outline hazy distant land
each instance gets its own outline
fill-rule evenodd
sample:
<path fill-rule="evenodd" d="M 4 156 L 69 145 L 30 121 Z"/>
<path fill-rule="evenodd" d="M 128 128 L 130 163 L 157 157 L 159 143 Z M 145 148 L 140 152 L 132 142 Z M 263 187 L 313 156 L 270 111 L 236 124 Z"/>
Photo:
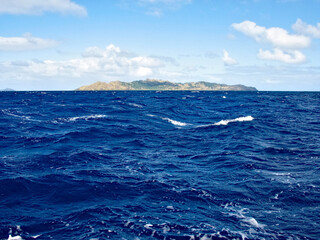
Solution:
<path fill-rule="evenodd" d="M 108 83 L 99 81 L 94 83 L 90 85 L 82 86 L 75 90 L 82 91 L 92 91 L 115 90 L 165 90 L 163 91 L 169 90 L 178 91 L 189 90 L 212 91 L 257 91 L 256 87 L 250 87 L 242 85 L 231 85 L 212 83 L 202 81 L 198 82 L 175 83 L 168 81 L 153 79 L 149 79 L 145 80 L 140 80 L 129 82 L 113 81 Z"/>
<path fill-rule="evenodd" d="M 10 88 L 6 88 L 4 89 L 0 89 L 0 91 L 15 91 L 15 90 Z"/>

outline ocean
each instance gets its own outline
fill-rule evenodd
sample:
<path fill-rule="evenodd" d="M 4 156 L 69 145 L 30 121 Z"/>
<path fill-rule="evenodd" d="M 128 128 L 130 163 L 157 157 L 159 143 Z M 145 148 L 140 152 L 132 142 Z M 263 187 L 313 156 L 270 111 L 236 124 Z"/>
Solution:
<path fill-rule="evenodd" d="M 269 92 L 123 91 L 79 92 L 67 91 L 63 92 L 0 92 L 0 239 L 8 240 L 86 239 L 90 240 L 115 239 L 176 239 L 180 240 L 239 239 L 320 239 L 320 92 Z"/>

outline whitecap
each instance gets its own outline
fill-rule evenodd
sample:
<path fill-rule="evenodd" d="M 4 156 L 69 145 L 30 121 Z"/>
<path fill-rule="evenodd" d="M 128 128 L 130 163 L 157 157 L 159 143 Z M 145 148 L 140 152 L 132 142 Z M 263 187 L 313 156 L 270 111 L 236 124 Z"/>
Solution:
<path fill-rule="evenodd" d="M 247 116 L 245 117 L 240 117 L 235 119 L 227 120 L 222 120 L 218 122 L 213 124 L 214 125 L 227 125 L 231 122 L 238 122 L 251 121 L 255 119 L 251 116 Z"/>
<path fill-rule="evenodd" d="M 165 207 L 169 210 L 174 210 L 174 207 L 170 205 L 170 206 Z"/>
<path fill-rule="evenodd" d="M 273 199 L 278 200 L 279 199 L 279 195 L 283 193 L 283 191 L 282 191 L 279 193 L 275 194 L 274 198 L 273 196 Z"/>
<path fill-rule="evenodd" d="M 253 226 L 257 228 L 259 228 L 263 229 L 264 227 L 264 225 L 259 223 L 258 223 L 256 219 L 252 217 L 244 217 L 246 218 L 242 220 L 247 223 L 248 223 Z"/>
<path fill-rule="evenodd" d="M 143 226 L 147 229 L 152 229 L 150 228 L 154 226 L 151 224 L 146 224 Z"/>
<path fill-rule="evenodd" d="M 182 122 L 181 122 L 168 118 L 162 118 L 162 119 L 167 121 L 176 126 L 186 126 L 189 124 Z"/>
<path fill-rule="evenodd" d="M 244 233 L 240 231 L 236 233 L 240 234 L 238 235 L 241 235 L 242 240 L 244 240 L 248 238 L 248 236 Z"/>
<path fill-rule="evenodd" d="M 13 113 L 8 110 L 1 110 L 3 113 L 4 114 L 9 116 L 23 119 L 28 121 L 32 119 L 30 118 L 32 117 L 23 115 L 18 115 Z"/>
<path fill-rule="evenodd" d="M 96 115 L 79 116 L 75 117 L 63 118 L 59 118 L 56 120 L 51 121 L 54 123 L 63 122 L 73 122 L 79 120 L 83 120 L 87 121 L 92 119 L 103 118 L 108 117 L 105 115 L 99 114 L 94 114 Z"/>
<path fill-rule="evenodd" d="M 169 226 L 168 225 L 164 225 L 163 229 L 162 227 L 163 233 L 167 233 L 171 230 Z"/>
<path fill-rule="evenodd" d="M 143 106 L 139 104 L 133 103 L 128 103 L 128 105 L 139 108 L 143 108 Z"/>
<path fill-rule="evenodd" d="M 211 236 L 210 238 L 209 235 L 206 234 L 204 235 L 199 239 L 202 240 L 212 240 Z"/>
<path fill-rule="evenodd" d="M 16 236 L 12 237 L 10 234 L 7 240 L 23 240 L 22 237 L 18 236 Z"/>
<path fill-rule="evenodd" d="M 172 124 L 176 126 L 185 126 L 190 125 L 190 124 L 174 120 L 173 119 L 160 117 L 152 114 L 146 114 L 146 116 L 158 118 L 162 118 L 160 119 L 167 121 Z"/>
<path fill-rule="evenodd" d="M 245 208 L 240 208 L 237 206 L 233 206 L 232 202 L 229 206 L 228 202 L 224 207 L 224 209 L 228 210 L 228 215 L 231 216 L 237 217 L 240 221 L 248 224 L 256 228 L 264 229 L 265 225 L 261 224 L 254 218 L 246 215 L 249 211 L 249 209 Z"/>
<path fill-rule="evenodd" d="M 207 127 L 223 125 L 227 125 L 231 122 L 238 122 L 251 121 L 255 119 L 251 116 L 247 116 L 245 117 L 241 117 L 233 119 L 227 120 L 222 120 L 218 122 L 212 124 L 208 124 L 196 126 L 196 128 L 200 128 Z"/>
<path fill-rule="evenodd" d="M 124 225 L 126 227 L 128 227 L 131 222 L 131 221 L 128 220 Z"/>
<path fill-rule="evenodd" d="M 87 120 L 99 118 L 104 118 L 107 116 L 105 115 L 100 115 L 96 114 L 98 115 L 90 115 L 86 116 L 74 117 L 69 118 L 70 121 L 75 121 L 81 119 Z"/>

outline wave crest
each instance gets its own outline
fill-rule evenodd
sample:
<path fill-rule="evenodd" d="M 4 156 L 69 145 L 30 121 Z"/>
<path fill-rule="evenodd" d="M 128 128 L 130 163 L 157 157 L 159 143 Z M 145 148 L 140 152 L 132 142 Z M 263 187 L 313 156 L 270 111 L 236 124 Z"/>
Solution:
<path fill-rule="evenodd" d="M 84 120 L 86 121 L 99 118 L 104 118 L 108 116 L 100 114 L 96 114 L 94 115 L 90 115 L 74 117 L 63 118 L 59 118 L 53 122 L 55 122 L 55 123 L 59 121 L 60 123 L 60 121 L 65 122 L 73 122 L 79 120 Z"/>
<path fill-rule="evenodd" d="M 176 126 L 186 126 L 189 124 L 182 122 L 181 122 L 168 118 L 162 118 L 162 119 L 167 121 Z"/>
<path fill-rule="evenodd" d="M 247 116 L 245 117 L 240 117 L 235 119 L 227 120 L 222 120 L 218 122 L 213 124 L 214 125 L 227 125 L 231 122 L 238 122 L 251 121 L 255 119 L 251 116 Z"/>

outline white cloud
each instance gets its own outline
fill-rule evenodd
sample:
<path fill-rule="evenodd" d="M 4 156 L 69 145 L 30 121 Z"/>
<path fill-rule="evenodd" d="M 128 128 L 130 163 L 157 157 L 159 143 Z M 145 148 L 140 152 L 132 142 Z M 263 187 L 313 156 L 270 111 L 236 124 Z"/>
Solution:
<path fill-rule="evenodd" d="M 306 61 L 306 57 L 300 51 L 296 50 L 290 50 L 286 51 L 276 48 L 272 52 L 268 50 L 264 50 L 260 49 L 258 54 L 258 58 L 265 60 L 274 60 L 283 62 L 291 64 L 302 63 Z"/>
<path fill-rule="evenodd" d="M 277 84 L 281 83 L 281 81 L 267 78 L 265 81 L 266 83 L 271 84 Z"/>
<path fill-rule="evenodd" d="M 254 38 L 258 42 L 263 42 L 272 44 L 274 47 L 279 48 L 290 49 L 305 48 L 309 47 L 311 42 L 310 38 L 306 37 L 307 36 L 293 34 L 289 34 L 285 29 L 276 27 L 268 28 L 263 27 L 259 26 L 255 23 L 250 21 L 245 21 L 240 23 L 233 23 L 232 26 L 234 29 L 248 36 Z"/>
<path fill-rule="evenodd" d="M 297 49 L 309 48 L 312 39 L 302 34 L 309 33 L 309 35 L 316 34 L 317 32 L 315 27 L 307 25 L 298 19 L 296 23 L 292 26 L 298 34 L 291 34 L 286 30 L 282 28 L 276 27 L 268 28 L 261 26 L 259 26 L 255 23 L 250 21 L 246 21 L 239 23 L 233 23 L 232 26 L 234 29 L 254 39 L 260 43 L 266 43 L 272 45 L 273 49 L 272 51 L 268 50 L 264 50 L 260 49 L 257 58 L 265 60 L 273 60 L 282 62 L 292 64 L 302 63 L 306 61 L 305 55 Z"/>
<path fill-rule="evenodd" d="M 131 59 L 130 61 L 133 66 L 137 66 L 152 67 L 158 67 L 162 66 L 162 63 L 157 59 L 156 59 L 149 57 L 145 57 L 140 56 L 132 58 Z"/>
<path fill-rule="evenodd" d="M 23 51 L 50 48 L 58 45 L 58 42 L 53 40 L 45 39 L 34 37 L 30 34 L 28 33 L 21 37 L 0 37 L 0 51 Z"/>
<path fill-rule="evenodd" d="M 69 0 L 1 0 L 0 7 L 0 14 L 17 14 L 38 15 L 44 12 L 57 12 L 65 14 L 73 14 L 83 16 L 87 15 L 87 12 L 85 8 Z"/>
<path fill-rule="evenodd" d="M 232 26 L 236 30 L 241 32 L 248 36 L 252 37 L 253 38 L 257 41 L 261 41 L 261 37 L 262 37 L 266 30 L 266 28 L 259 26 L 256 25 L 256 23 L 249 21 L 245 21 L 241 23 L 233 23 Z"/>
<path fill-rule="evenodd" d="M 192 0 L 137 0 L 138 5 L 141 7 L 145 7 L 147 9 L 145 14 L 157 17 L 161 17 L 167 9 L 168 10 L 176 10 L 183 6 L 184 5 L 192 3 Z M 130 0 L 126 0 L 129 2 L 130 2 Z"/>
<path fill-rule="evenodd" d="M 230 57 L 228 52 L 225 50 L 223 50 L 223 54 L 222 61 L 223 61 L 225 65 L 229 66 L 230 65 L 234 65 L 238 63 L 236 60 Z"/>
<path fill-rule="evenodd" d="M 84 57 L 92 57 L 101 58 L 105 55 L 103 55 L 103 51 L 101 51 L 101 49 L 97 47 L 89 47 L 89 49 L 88 47 L 82 55 Z"/>
<path fill-rule="evenodd" d="M 314 38 L 320 38 L 320 23 L 317 23 L 317 26 L 313 26 L 308 24 L 304 22 L 300 19 L 297 19 L 296 23 L 292 25 L 292 29 L 298 33 L 301 34 L 308 35 Z"/>
<path fill-rule="evenodd" d="M 151 68 L 143 67 L 138 67 L 133 74 L 134 75 L 138 77 L 145 77 L 150 76 L 154 73 L 153 72 Z"/>
<path fill-rule="evenodd" d="M 83 53 L 81 58 L 77 58 L 63 61 L 55 61 L 51 60 L 39 61 L 30 61 L 21 63 L 19 62 L 13 62 L 7 63 L 7 66 L 16 67 L 20 73 L 24 73 L 28 75 L 34 75 L 38 77 L 44 76 L 45 77 L 71 77 L 78 78 L 87 76 L 88 74 L 93 76 L 98 80 L 103 80 L 107 76 L 119 76 L 142 77 L 146 77 L 150 76 L 159 69 L 164 66 L 164 63 L 158 59 L 142 56 L 137 56 L 134 54 L 129 54 L 118 47 L 111 44 L 104 49 L 96 47 L 90 47 Z"/>

